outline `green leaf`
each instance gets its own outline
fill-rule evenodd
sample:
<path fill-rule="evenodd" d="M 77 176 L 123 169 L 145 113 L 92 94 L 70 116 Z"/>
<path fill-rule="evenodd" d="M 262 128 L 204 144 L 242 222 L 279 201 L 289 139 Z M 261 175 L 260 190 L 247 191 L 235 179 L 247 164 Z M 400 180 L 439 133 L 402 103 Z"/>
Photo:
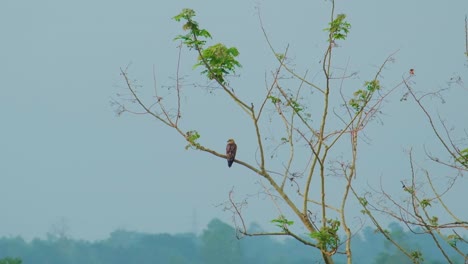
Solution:
<path fill-rule="evenodd" d="M 358 198 L 361 205 L 365 207 L 366 205 L 367 207 L 368 203 L 367 199 L 363 197 L 360 197 Z"/>
<path fill-rule="evenodd" d="M 438 226 L 438 218 L 437 216 L 433 216 L 433 217 L 429 219 L 430 224 L 434 226 Z"/>
<path fill-rule="evenodd" d="M 351 27 L 351 24 L 345 21 L 346 15 L 344 14 L 338 14 L 336 18 L 331 22 L 329 23 L 329 27 L 323 30 L 330 32 L 329 33 L 329 41 L 338 40 L 344 40 L 347 36 Z"/>
<path fill-rule="evenodd" d="M 458 162 L 463 165 L 463 166 L 468 167 L 468 148 L 460 151 L 460 156 L 455 160 Z"/>
<path fill-rule="evenodd" d="M 269 99 L 270 99 L 273 104 L 276 104 L 281 102 L 281 99 L 277 97 L 271 96 L 266 97 Z"/>
<path fill-rule="evenodd" d="M 200 138 L 200 134 L 195 130 L 191 130 L 191 131 L 186 132 L 186 140 L 190 143 L 184 148 L 187 150 L 190 148 L 194 148 L 196 149 L 201 145 L 197 142 L 196 141 Z"/>
<path fill-rule="evenodd" d="M 181 40 L 183 44 L 190 48 L 200 49 L 207 41 L 199 38 L 211 38 L 210 33 L 204 29 L 200 29 L 198 23 L 192 19 L 195 17 L 195 11 L 191 9 L 183 9 L 181 13 L 180 13 L 172 18 L 179 22 L 185 19 L 186 23 L 181 27 L 185 31 L 190 31 L 185 35 L 179 35 L 174 38 L 174 40 Z"/>
<path fill-rule="evenodd" d="M 380 89 L 381 87 L 379 81 L 380 80 L 374 80 L 370 81 L 366 81 L 364 85 L 367 89 L 371 93 L 376 91 Z"/>
<path fill-rule="evenodd" d="M 179 22 L 184 20 L 186 23 L 182 27 L 184 31 L 190 31 L 186 34 L 176 36 L 174 40 L 181 40 L 184 45 L 191 49 L 194 48 L 199 52 L 199 56 L 197 62 L 194 66 L 194 68 L 201 66 L 206 67 L 201 71 L 211 80 L 215 80 L 222 84 L 226 84 L 225 75 L 235 73 L 236 69 L 241 67 L 241 65 L 235 58 L 239 55 L 239 51 L 234 47 L 227 48 L 225 45 L 219 43 L 205 49 L 203 47 L 206 43 L 206 39 L 212 38 L 211 34 L 205 29 L 200 28 L 197 21 L 193 20 L 195 16 L 195 11 L 191 9 L 183 9 L 181 13 L 180 13 L 172 18 Z"/>
<path fill-rule="evenodd" d="M 462 240 L 461 237 L 455 234 L 452 234 L 447 236 L 447 240 L 450 246 L 455 247 L 457 246 L 457 242 L 461 240 Z"/>
<path fill-rule="evenodd" d="M 285 54 L 281 53 L 275 53 L 276 58 L 281 61 L 283 61 L 285 57 Z"/>
<path fill-rule="evenodd" d="M 423 201 L 422 199 L 420 203 L 422 207 L 422 208 L 426 208 L 427 206 L 431 206 L 431 204 L 429 200 L 427 199 L 423 199 Z"/>
<path fill-rule="evenodd" d="M 282 229 L 286 229 L 288 225 L 289 226 L 290 226 L 294 224 L 294 221 L 291 221 L 287 219 L 282 215 L 281 215 L 276 219 L 271 220 L 272 223 L 275 223 L 276 226 Z"/>
<path fill-rule="evenodd" d="M 293 108 L 294 112 L 298 113 L 302 111 L 303 109 L 303 108 L 299 103 L 292 99 L 290 99 L 290 106 Z"/>
<path fill-rule="evenodd" d="M 410 255 L 411 255 L 412 260 L 416 262 L 414 263 L 420 263 L 425 260 L 424 259 L 422 253 L 418 250 L 414 251 L 412 251 Z"/>
<path fill-rule="evenodd" d="M 337 233 L 339 229 L 340 223 L 338 220 L 327 219 L 327 226 L 323 227 L 318 231 L 310 233 L 309 236 L 317 241 L 317 246 L 322 249 L 329 250 L 336 250 L 340 243 L 340 241 L 339 237 Z"/>
<path fill-rule="evenodd" d="M 224 44 L 218 43 L 203 50 L 200 55 L 198 59 L 198 63 L 193 67 L 203 66 L 206 68 L 201 73 L 207 75 L 208 79 L 212 80 L 216 80 L 221 83 L 225 84 L 225 74 L 234 74 L 237 67 L 238 69 L 242 65 L 234 58 L 239 55 L 239 51 L 235 47 L 227 48 Z"/>
<path fill-rule="evenodd" d="M 173 19 L 179 22 L 182 19 L 191 20 L 191 18 L 195 16 L 195 11 L 191 9 L 185 8 L 179 13 L 179 14 L 173 17 Z"/>

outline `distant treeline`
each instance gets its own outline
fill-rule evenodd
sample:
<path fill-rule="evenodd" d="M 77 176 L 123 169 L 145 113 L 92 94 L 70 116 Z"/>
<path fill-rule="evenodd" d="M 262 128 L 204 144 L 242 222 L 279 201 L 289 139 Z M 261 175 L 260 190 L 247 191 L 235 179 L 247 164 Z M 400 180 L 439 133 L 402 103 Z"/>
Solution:
<path fill-rule="evenodd" d="M 292 239 L 286 239 L 282 241 L 265 236 L 247 237 L 240 240 L 236 238 L 234 228 L 214 218 L 200 236 L 193 234 L 151 234 L 120 230 L 112 232 L 107 240 L 92 242 L 71 239 L 65 236 L 48 235 L 48 239 L 35 239 L 29 242 L 19 237 L 0 238 L 0 263 L 10 263 L 1 259 L 21 259 L 23 264 L 153 264 L 157 263 L 178 264 L 256 264 L 260 263 L 277 264 L 291 264 L 322 263 L 321 258 L 316 251 Z M 380 234 L 374 232 L 373 228 L 365 227 L 359 235 L 354 236 L 352 242 L 353 258 L 355 263 L 374 263 L 378 264 L 413 263 L 404 256 Z M 435 264 L 442 264 L 447 263 L 430 236 L 406 232 L 397 224 L 391 224 L 388 231 L 410 250 L 419 250 L 423 255 L 424 263 Z M 455 263 L 463 264 L 463 258 L 448 247 L 446 248 Z M 337 254 L 335 258 L 335 263 L 346 263 L 345 256 Z M 251 225 L 252 232 L 261 230 L 258 225 Z M 463 247 L 464 251 L 468 253 L 468 247 Z"/>

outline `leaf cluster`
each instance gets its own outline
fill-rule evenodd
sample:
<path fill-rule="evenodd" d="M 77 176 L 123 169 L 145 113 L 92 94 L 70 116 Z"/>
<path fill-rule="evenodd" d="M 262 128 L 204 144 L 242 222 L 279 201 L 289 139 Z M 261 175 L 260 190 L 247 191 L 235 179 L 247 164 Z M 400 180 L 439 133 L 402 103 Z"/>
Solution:
<path fill-rule="evenodd" d="M 438 226 L 438 217 L 436 216 L 434 216 L 428 219 L 430 224 L 434 226 Z"/>
<path fill-rule="evenodd" d="M 424 200 L 421 200 L 420 205 L 421 203 L 422 208 L 425 208 L 429 206 L 429 207 L 432 206 L 430 200 L 426 199 L 422 199 Z"/>
<path fill-rule="evenodd" d="M 345 21 L 346 15 L 344 14 L 338 14 L 336 18 L 331 22 L 329 23 L 329 27 L 323 30 L 330 32 L 329 33 L 329 41 L 340 40 L 345 40 L 349 31 L 351 27 L 351 25 L 349 22 Z"/>
<path fill-rule="evenodd" d="M 302 111 L 303 110 L 303 106 L 296 101 L 292 99 L 290 99 L 289 104 L 294 111 L 294 112 L 298 113 Z"/>
<path fill-rule="evenodd" d="M 456 160 L 465 167 L 468 167 L 468 148 L 466 149 L 465 149 L 461 151 L 460 150 L 460 155 Z"/>
<path fill-rule="evenodd" d="M 451 234 L 446 237 L 448 242 L 450 246 L 455 247 L 457 246 L 457 242 L 459 241 L 463 241 L 463 239 L 457 234 Z"/>
<path fill-rule="evenodd" d="M 201 73 L 206 75 L 208 79 L 217 81 L 222 85 L 226 84 L 225 75 L 230 74 L 234 74 L 236 69 L 241 67 L 241 65 L 236 59 L 240 52 L 234 47 L 229 48 L 220 43 L 216 44 L 205 49 L 203 47 L 206 43 L 206 39 L 212 38 L 210 33 L 205 29 L 200 28 L 198 22 L 192 19 L 195 17 L 195 11 L 191 9 L 183 9 L 182 12 L 172 18 L 179 22 L 185 19 L 186 23 L 182 27 L 184 31 L 190 31 L 184 35 L 179 35 L 173 40 L 179 40 L 190 49 L 195 49 L 199 52 L 198 61 L 194 66 L 195 68 L 200 66 L 206 67 Z"/>
<path fill-rule="evenodd" d="M 358 112 L 363 109 L 364 106 L 368 103 L 372 96 L 375 91 L 380 90 L 381 87 L 379 81 L 375 79 L 371 81 L 367 81 L 364 83 L 365 89 L 360 89 L 355 92 L 354 92 L 353 96 L 355 96 L 353 98 L 349 100 L 349 104 L 354 110 Z"/>
<path fill-rule="evenodd" d="M 218 43 L 203 50 L 198 58 L 198 63 L 193 67 L 203 66 L 207 66 L 205 70 L 202 71 L 202 73 L 207 75 L 210 80 L 216 80 L 224 84 L 225 82 L 224 76 L 227 74 L 231 74 L 235 73 L 236 67 L 241 67 L 241 64 L 234 58 L 239 55 L 239 51 L 235 47 L 227 48 L 224 44 Z"/>
<path fill-rule="evenodd" d="M 196 141 L 200 138 L 200 134 L 195 130 L 191 130 L 186 133 L 186 138 L 189 143 L 185 148 L 187 150 L 192 147 L 197 148 L 201 145 Z"/>
<path fill-rule="evenodd" d="M 337 233 L 339 229 L 340 225 L 340 221 L 336 220 L 328 219 L 327 221 L 327 225 L 322 227 L 321 227 L 319 231 L 310 233 L 309 236 L 317 241 L 317 246 L 323 250 L 332 251 L 336 250 L 338 248 L 340 241 L 339 237 Z"/>
<path fill-rule="evenodd" d="M 206 42 L 206 40 L 200 40 L 199 37 L 206 38 L 212 38 L 210 33 L 206 30 L 199 27 L 198 23 L 192 19 L 196 15 L 194 10 L 185 8 L 182 12 L 172 18 L 178 22 L 185 19 L 186 23 L 182 27 L 184 31 L 190 31 L 185 35 L 179 35 L 173 40 L 182 40 L 182 43 L 191 49 L 193 48 L 198 49 L 202 47 Z"/>
<path fill-rule="evenodd" d="M 286 227 L 293 225 L 294 223 L 295 222 L 287 219 L 286 219 L 284 215 L 281 215 L 277 218 L 270 221 L 275 224 L 278 227 L 284 230 L 288 228 Z"/>
<path fill-rule="evenodd" d="M 416 263 L 422 263 L 424 260 L 423 256 L 421 251 L 417 250 L 411 252 L 411 257 L 415 264 Z"/>
<path fill-rule="evenodd" d="M 277 97 L 271 95 L 267 97 L 267 98 L 271 100 L 272 103 L 276 105 L 277 103 L 281 103 L 281 99 L 278 97 Z"/>

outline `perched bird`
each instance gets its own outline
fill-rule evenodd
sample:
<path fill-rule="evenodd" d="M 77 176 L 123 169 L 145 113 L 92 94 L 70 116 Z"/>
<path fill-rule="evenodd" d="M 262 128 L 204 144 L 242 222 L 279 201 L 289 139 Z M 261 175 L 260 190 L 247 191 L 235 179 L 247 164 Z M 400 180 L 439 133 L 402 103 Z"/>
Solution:
<path fill-rule="evenodd" d="M 226 142 L 228 143 L 226 147 L 226 153 L 228 165 L 228 167 L 231 167 L 235 159 L 237 148 L 237 146 L 234 140 L 232 139 L 230 139 Z"/>

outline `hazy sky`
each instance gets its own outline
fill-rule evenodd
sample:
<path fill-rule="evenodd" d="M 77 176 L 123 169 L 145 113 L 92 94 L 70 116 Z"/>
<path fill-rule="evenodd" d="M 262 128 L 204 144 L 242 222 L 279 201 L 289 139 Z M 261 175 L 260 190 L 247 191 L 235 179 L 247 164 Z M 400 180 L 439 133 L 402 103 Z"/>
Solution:
<path fill-rule="evenodd" d="M 153 90 L 153 65 L 156 70 L 157 86 L 163 90 L 174 84 L 178 54 L 177 43 L 171 40 L 181 32 L 181 25 L 170 19 L 185 7 L 196 9 L 198 21 L 211 32 L 215 41 L 238 47 L 243 67 L 233 85 L 240 95 L 256 97 L 264 90 L 265 74 L 277 66 L 260 29 L 256 6 L 260 10 L 263 21 L 274 45 L 280 50 L 290 45 L 290 54 L 300 70 L 310 69 L 314 74 L 320 70 L 319 63 L 326 44 L 323 29 L 327 26 L 330 3 L 323 1 L 227 1 L 221 0 L 192 1 L 100 0 L 65 1 L 61 0 L 28 1 L 2 0 L 0 11 L 0 78 L 0 161 L 0 235 L 20 235 L 26 238 L 42 237 L 64 218 L 71 236 L 88 239 L 101 239 L 117 228 L 153 232 L 187 232 L 202 229 L 210 219 L 217 217 L 229 222 L 232 216 L 217 206 L 226 200 L 229 191 L 234 187 L 239 199 L 246 194 L 255 194 L 261 188 L 256 177 L 237 164 L 228 170 L 225 161 L 204 153 L 184 150 L 185 142 L 172 131 L 146 116 L 128 115 L 117 117 L 109 103 L 116 93 L 125 91 L 118 69 L 131 63 L 130 73 L 150 94 Z M 447 87 L 447 81 L 454 76 L 468 77 L 465 56 L 464 16 L 468 13 L 468 1 L 378 1 L 336 1 L 338 12 L 346 13 L 352 26 L 348 41 L 341 43 L 337 53 L 339 63 L 350 60 L 350 68 L 359 73 L 356 81 L 361 84 L 372 75 L 387 56 L 398 50 L 395 63 L 389 65 L 384 73 L 384 83 L 389 87 L 399 82 L 408 69 L 415 68 L 416 89 L 429 91 Z M 402 92 L 397 92 L 389 101 L 382 117 L 383 124 L 375 124 L 369 129 L 370 145 L 363 145 L 359 178 L 356 184 L 377 186 L 380 181 L 391 190 L 400 191 L 400 180 L 408 179 L 408 163 L 404 151 L 412 146 L 420 152 L 426 146 L 433 150 L 439 149 L 420 112 L 413 106 L 399 102 Z M 239 158 L 255 164 L 255 149 L 248 147 L 254 139 L 242 120 L 242 113 L 221 94 L 210 95 L 206 90 L 190 97 L 191 89 L 204 89 L 185 85 L 186 94 L 181 100 L 192 110 L 183 116 L 185 130 L 196 129 L 202 133 L 202 142 L 222 153 L 228 138 L 234 137 L 239 145 Z M 468 112 L 459 109 L 466 106 L 468 90 L 465 86 L 452 86 L 444 104 L 434 103 L 442 114 L 448 115 L 450 124 L 459 129 L 467 128 Z M 252 197 L 247 220 L 265 225 L 276 214 L 268 199 Z M 191 71 L 195 58 L 195 53 L 184 50 L 182 58 L 182 73 L 185 77 L 184 83 L 205 83 L 197 71 Z M 460 203 L 455 208 L 466 220 L 468 209 Z M 457 187 L 466 200 L 467 183 L 465 179 Z"/>

